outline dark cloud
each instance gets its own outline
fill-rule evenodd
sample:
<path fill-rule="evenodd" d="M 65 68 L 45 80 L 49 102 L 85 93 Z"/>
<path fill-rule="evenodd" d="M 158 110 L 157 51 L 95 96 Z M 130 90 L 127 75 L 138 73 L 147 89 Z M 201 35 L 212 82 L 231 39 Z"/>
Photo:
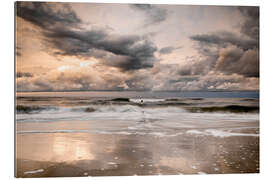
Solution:
<path fill-rule="evenodd" d="M 17 78 L 28 77 L 33 77 L 33 74 L 28 72 L 17 72 L 16 75 Z"/>
<path fill-rule="evenodd" d="M 180 47 L 166 46 L 168 47 L 164 47 L 159 50 L 160 54 L 169 54 L 173 52 L 173 51 L 182 48 Z"/>
<path fill-rule="evenodd" d="M 17 7 L 16 11 L 17 15 L 18 16 L 33 23 L 34 24 L 41 27 L 45 29 L 49 29 L 59 25 L 61 26 L 65 25 L 66 26 L 77 26 L 81 21 L 72 10 L 70 6 L 67 4 L 61 4 L 61 6 L 58 10 L 55 3 L 45 2 L 16 2 L 16 7 Z"/>
<path fill-rule="evenodd" d="M 191 36 L 190 39 L 198 43 L 196 48 L 200 54 L 204 57 L 206 64 L 205 68 L 207 67 L 211 70 L 216 71 L 220 71 L 227 74 L 231 74 L 235 73 L 247 77 L 259 77 L 259 17 L 259 7 L 239 7 L 239 9 L 242 14 L 244 18 L 244 22 L 240 28 L 242 35 L 236 35 L 235 33 L 227 32 L 220 32 L 204 34 L 200 34 Z"/>
<path fill-rule="evenodd" d="M 255 7 L 249 6 L 251 7 L 239 7 L 240 12 L 241 12 L 245 19 L 245 20 L 241 28 L 241 32 L 244 34 L 245 34 L 253 39 L 259 40 L 259 7 Z"/>
<path fill-rule="evenodd" d="M 191 39 L 200 43 L 202 43 L 210 45 L 210 44 L 219 45 L 220 47 L 224 47 L 228 45 L 229 44 L 237 46 L 245 50 L 251 49 L 260 47 L 259 46 L 259 7 L 238 7 L 239 11 L 240 11 L 244 18 L 244 21 L 240 28 L 241 28 L 241 34 L 246 35 L 250 38 L 243 37 L 245 36 L 240 36 L 230 32 L 221 32 L 205 34 L 200 34 L 191 36 L 190 39 Z"/>
<path fill-rule="evenodd" d="M 258 77 L 259 75 L 259 56 L 258 51 L 254 49 L 249 49 L 251 50 L 244 51 L 241 49 L 234 46 L 232 46 L 220 50 L 220 54 L 216 65 L 216 69 L 227 73 L 235 73 L 243 75 L 247 77 Z"/>
<path fill-rule="evenodd" d="M 46 32 L 44 34 L 47 39 L 48 43 L 49 41 L 49 45 L 52 45 L 54 49 L 54 53 L 59 55 L 76 56 L 80 56 L 84 57 L 91 56 L 91 54 L 94 48 L 95 48 L 94 45 L 97 41 L 104 40 L 107 36 L 106 32 L 102 30 L 93 30 L 87 31 L 77 30 L 73 30 L 65 28 L 57 28 L 52 31 Z"/>
<path fill-rule="evenodd" d="M 124 71 L 148 68 L 152 67 L 155 60 L 154 53 L 157 49 L 153 43 L 148 40 L 138 36 L 126 36 L 110 35 L 106 32 L 102 30 L 77 31 L 58 29 L 45 35 L 50 38 L 48 40 L 55 50 L 57 48 L 56 54 L 67 55 L 71 55 L 85 57 L 93 57 L 102 58 L 102 63 L 112 66 L 117 67 Z"/>
<path fill-rule="evenodd" d="M 217 45 L 220 47 L 224 47 L 228 45 L 229 44 L 235 45 L 244 49 L 245 50 L 258 47 L 258 41 L 253 39 L 249 39 L 239 36 L 236 35 L 230 32 L 217 32 L 219 33 L 214 33 L 204 34 L 194 35 L 189 38 L 200 43 L 202 43 L 202 45 Z"/>
<path fill-rule="evenodd" d="M 131 4 L 130 7 L 135 10 L 141 11 L 142 12 L 147 16 L 146 21 L 144 25 L 146 26 L 151 25 L 158 24 L 166 20 L 168 13 L 166 9 L 163 9 L 154 5 L 146 4 Z"/>
<path fill-rule="evenodd" d="M 219 34 L 215 34 L 211 34 L 199 35 L 192 36 L 191 39 L 199 43 L 197 49 L 200 54 L 203 55 L 204 59 L 201 68 L 208 68 L 208 70 L 216 70 L 221 71 L 227 73 L 235 73 L 243 75 L 247 77 L 259 77 L 259 57 L 258 41 L 254 40 L 249 40 L 237 38 L 231 33 L 226 33 L 227 35 L 223 33 Z M 228 35 L 231 34 L 231 36 Z"/>
<path fill-rule="evenodd" d="M 69 6 L 64 6 L 63 10 L 55 11 L 53 4 L 47 3 L 17 3 L 17 15 L 45 29 L 43 33 L 48 44 L 49 51 L 55 55 L 62 56 L 74 56 L 86 58 L 91 57 L 103 58 L 102 63 L 116 67 L 123 71 L 135 70 L 152 67 L 155 60 L 154 53 L 157 49 L 155 45 L 148 40 L 146 36 L 141 37 L 134 35 L 129 35 L 122 36 L 110 34 L 109 32 L 101 28 L 93 28 L 89 30 L 85 30 L 79 26 L 82 22 L 76 15 Z"/>

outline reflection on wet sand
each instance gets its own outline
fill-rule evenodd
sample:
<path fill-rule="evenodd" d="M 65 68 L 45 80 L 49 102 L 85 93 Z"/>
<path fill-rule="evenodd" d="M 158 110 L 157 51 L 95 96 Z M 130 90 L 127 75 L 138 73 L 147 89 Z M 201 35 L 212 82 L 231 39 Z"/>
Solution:
<path fill-rule="evenodd" d="M 259 172 L 259 158 L 258 137 L 237 137 L 221 138 L 205 136 L 194 136 L 184 135 L 172 137 L 163 137 L 144 135 L 106 135 L 86 133 L 65 133 L 43 134 L 41 133 L 34 136 L 30 134 L 17 134 L 17 177 L 40 177 L 79 176 L 111 176 L 134 175 L 183 174 L 226 173 L 232 173 L 247 172 L 252 173 Z"/>
<path fill-rule="evenodd" d="M 54 137 L 52 148 L 53 148 L 54 156 L 54 160 L 58 162 L 65 161 L 69 162 L 72 161 L 76 161 L 82 159 L 86 159 L 90 160 L 94 158 L 94 156 L 91 152 L 90 144 L 82 140 L 76 140 L 66 137 L 61 136 L 58 136 Z"/>

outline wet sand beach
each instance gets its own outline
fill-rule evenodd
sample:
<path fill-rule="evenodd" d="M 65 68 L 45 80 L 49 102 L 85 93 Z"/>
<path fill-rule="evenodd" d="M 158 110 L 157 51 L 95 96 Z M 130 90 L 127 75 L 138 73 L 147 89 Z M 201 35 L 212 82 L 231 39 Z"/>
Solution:
<path fill-rule="evenodd" d="M 145 175 L 164 175 L 187 174 L 209 174 L 232 173 L 259 173 L 259 137 L 236 136 L 232 137 L 217 137 L 194 135 L 187 134 L 171 137 L 166 137 L 143 135 L 105 135 L 89 133 L 38 133 L 34 136 L 31 134 L 17 134 L 17 172 L 16 177 L 59 177 L 66 176 L 70 177 L 79 176 L 122 176 Z"/>

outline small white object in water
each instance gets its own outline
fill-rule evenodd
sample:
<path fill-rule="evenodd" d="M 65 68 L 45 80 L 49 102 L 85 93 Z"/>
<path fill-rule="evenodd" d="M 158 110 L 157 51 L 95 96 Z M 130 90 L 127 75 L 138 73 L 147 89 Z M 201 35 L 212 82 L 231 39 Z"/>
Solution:
<path fill-rule="evenodd" d="M 86 176 L 89 174 L 86 172 L 83 174 Z"/>
<path fill-rule="evenodd" d="M 152 167 L 152 164 L 147 165 L 150 167 Z"/>
<path fill-rule="evenodd" d="M 25 174 L 30 174 L 39 173 L 44 171 L 44 169 L 37 169 L 39 170 L 27 171 L 23 173 Z"/>
<path fill-rule="evenodd" d="M 137 152 L 134 150 L 132 150 L 132 152 Z"/>
<path fill-rule="evenodd" d="M 191 166 L 192 169 L 197 169 L 197 167 L 195 166 Z"/>
<path fill-rule="evenodd" d="M 114 162 L 108 162 L 107 164 L 113 165 L 117 164 Z"/>
<path fill-rule="evenodd" d="M 119 158 L 117 157 L 113 158 L 117 160 Z"/>
<path fill-rule="evenodd" d="M 219 168 L 214 168 L 215 171 L 219 171 Z"/>
<path fill-rule="evenodd" d="M 142 164 L 139 166 L 144 167 L 144 165 Z"/>

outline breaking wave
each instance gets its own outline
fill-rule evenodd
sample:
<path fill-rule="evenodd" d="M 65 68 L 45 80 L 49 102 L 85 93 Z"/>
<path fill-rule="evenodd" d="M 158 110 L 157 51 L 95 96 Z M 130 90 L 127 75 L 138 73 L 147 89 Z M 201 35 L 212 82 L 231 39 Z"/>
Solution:
<path fill-rule="evenodd" d="M 16 108 L 17 113 L 36 113 L 46 110 L 58 109 L 55 107 L 51 107 L 35 106 L 31 106 L 17 105 Z"/>
<path fill-rule="evenodd" d="M 233 105 L 230 105 L 226 106 L 220 106 L 202 107 L 195 107 L 185 108 L 189 111 L 193 113 L 212 112 L 223 112 L 240 113 L 253 113 L 251 112 L 258 113 L 259 111 L 259 107 L 257 106 L 249 106 Z"/>
<path fill-rule="evenodd" d="M 85 112 L 89 113 L 98 112 L 134 112 L 158 110 L 162 112 L 167 112 L 165 111 L 171 112 L 172 109 L 179 112 L 202 113 L 226 112 L 233 113 L 259 113 L 259 106 L 243 106 L 239 105 L 217 106 L 204 106 L 206 107 L 195 106 L 185 103 L 168 103 L 165 101 L 163 102 L 156 102 L 151 104 L 147 103 L 143 105 L 135 104 L 109 104 L 103 105 L 99 104 L 95 104 L 87 106 L 64 107 L 48 106 L 31 106 L 17 105 L 16 110 L 18 114 L 26 113 L 27 114 L 47 112 Z"/>

